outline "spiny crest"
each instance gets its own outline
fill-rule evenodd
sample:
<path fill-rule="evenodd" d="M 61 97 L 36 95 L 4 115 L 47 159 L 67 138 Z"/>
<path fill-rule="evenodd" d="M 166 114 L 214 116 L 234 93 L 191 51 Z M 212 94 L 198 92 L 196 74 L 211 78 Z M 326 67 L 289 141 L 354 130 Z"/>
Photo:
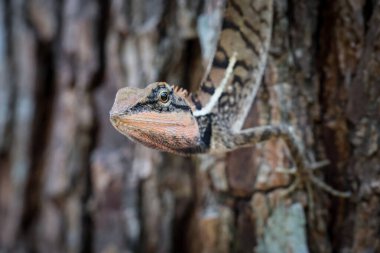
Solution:
<path fill-rule="evenodd" d="M 183 98 L 187 98 L 189 97 L 191 93 L 189 92 L 184 88 L 180 87 L 176 85 L 172 85 L 173 90 L 175 93 Z"/>
<path fill-rule="evenodd" d="M 189 96 L 189 92 L 184 88 L 174 85 L 172 85 L 173 90 L 176 94 L 187 97 Z"/>
<path fill-rule="evenodd" d="M 171 85 L 172 88 L 174 93 L 179 96 L 187 102 L 190 106 L 193 111 L 195 110 L 195 107 L 193 103 L 189 98 L 191 95 L 190 91 L 189 93 L 185 88 L 180 87 L 176 85 Z"/>

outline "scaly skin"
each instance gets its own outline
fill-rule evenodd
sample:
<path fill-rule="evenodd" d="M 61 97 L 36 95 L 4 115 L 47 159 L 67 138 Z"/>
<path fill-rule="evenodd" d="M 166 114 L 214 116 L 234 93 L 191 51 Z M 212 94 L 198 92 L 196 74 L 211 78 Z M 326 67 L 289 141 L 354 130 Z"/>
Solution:
<path fill-rule="evenodd" d="M 311 169 L 319 166 L 308 163 L 304 153 L 304 148 L 290 127 L 284 125 L 276 126 L 262 126 L 249 129 L 241 130 L 244 121 L 262 78 L 268 52 L 272 23 L 272 0 L 228 0 L 223 20 L 221 34 L 216 49 L 215 56 L 199 89 L 195 94 L 189 95 L 186 91 L 163 82 L 152 83 L 144 89 L 139 89 L 126 87 L 119 90 L 110 113 L 110 118 L 113 125 L 119 132 L 133 140 L 155 149 L 182 155 L 188 155 L 200 153 L 211 153 L 226 152 L 243 147 L 250 146 L 273 137 L 283 138 L 288 146 L 296 167 L 297 182 L 306 185 L 313 183 L 332 194 L 343 197 L 348 197 L 350 193 L 336 191 L 314 176 Z"/>
<path fill-rule="evenodd" d="M 207 152 L 208 148 L 203 142 L 202 138 L 201 130 L 197 120 L 193 115 L 193 108 L 184 91 L 168 85 L 167 83 L 159 82 L 151 84 L 144 89 L 124 88 L 120 89 L 117 93 L 115 101 L 110 113 L 110 118 L 112 123 L 117 130 L 131 139 L 140 142 L 149 147 L 168 152 L 184 155 L 195 153 Z"/>

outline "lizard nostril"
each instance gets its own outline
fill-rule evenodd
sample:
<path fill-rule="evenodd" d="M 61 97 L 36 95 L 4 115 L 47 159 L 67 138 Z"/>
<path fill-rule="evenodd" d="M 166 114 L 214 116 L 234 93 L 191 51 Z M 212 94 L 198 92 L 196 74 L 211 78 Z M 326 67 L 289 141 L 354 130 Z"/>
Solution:
<path fill-rule="evenodd" d="M 113 125 L 116 126 L 118 125 L 118 116 L 115 114 L 110 114 L 110 120 Z"/>

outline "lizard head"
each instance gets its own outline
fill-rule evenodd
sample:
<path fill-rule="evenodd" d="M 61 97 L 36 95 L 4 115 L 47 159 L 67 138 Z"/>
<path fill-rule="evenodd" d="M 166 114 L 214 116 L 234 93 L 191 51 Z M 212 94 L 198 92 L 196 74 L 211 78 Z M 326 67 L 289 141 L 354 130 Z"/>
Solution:
<path fill-rule="evenodd" d="M 110 119 L 112 124 L 119 132 L 133 140 L 141 143 L 147 146 L 163 151 L 182 154 L 198 148 L 200 140 L 200 136 L 198 124 L 196 119 L 193 115 L 194 106 L 188 98 L 186 90 L 171 86 L 163 82 L 157 82 L 149 85 L 144 89 L 126 87 L 121 89 L 117 92 L 114 104 L 110 112 Z"/>

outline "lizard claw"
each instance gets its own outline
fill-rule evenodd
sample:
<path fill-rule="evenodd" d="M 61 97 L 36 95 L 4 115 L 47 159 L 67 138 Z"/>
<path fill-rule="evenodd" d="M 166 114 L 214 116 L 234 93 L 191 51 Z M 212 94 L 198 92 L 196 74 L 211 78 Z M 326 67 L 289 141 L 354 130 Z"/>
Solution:
<path fill-rule="evenodd" d="M 312 164 L 308 166 L 311 170 L 316 170 L 324 167 L 330 164 L 331 163 L 327 160 L 323 160 L 321 161 L 312 163 Z"/>
<path fill-rule="evenodd" d="M 276 168 L 276 172 L 287 174 L 291 174 L 295 175 L 295 181 L 280 195 L 285 196 L 291 193 L 296 190 L 298 186 L 308 181 L 325 191 L 329 193 L 334 196 L 345 198 L 351 197 L 351 192 L 347 191 L 346 192 L 337 190 L 327 184 L 322 180 L 315 176 L 312 172 L 316 170 L 326 166 L 330 163 L 327 159 L 322 161 L 313 163 L 307 167 L 309 173 L 302 173 L 295 168 L 286 169 L 280 168 Z"/>
<path fill-rule="evenodd" d="M 309 177 L 312 183 L 314 184 L 318 187 L 334 196 L 340 197 L 343 198 L 348 198 L 351 196 L 351 192 L 347 191 L 343 192 L 343 191 L 336 190 L 332 187 L 327 184 L 323 181 L 311 173 L 309 173 Z"/>

